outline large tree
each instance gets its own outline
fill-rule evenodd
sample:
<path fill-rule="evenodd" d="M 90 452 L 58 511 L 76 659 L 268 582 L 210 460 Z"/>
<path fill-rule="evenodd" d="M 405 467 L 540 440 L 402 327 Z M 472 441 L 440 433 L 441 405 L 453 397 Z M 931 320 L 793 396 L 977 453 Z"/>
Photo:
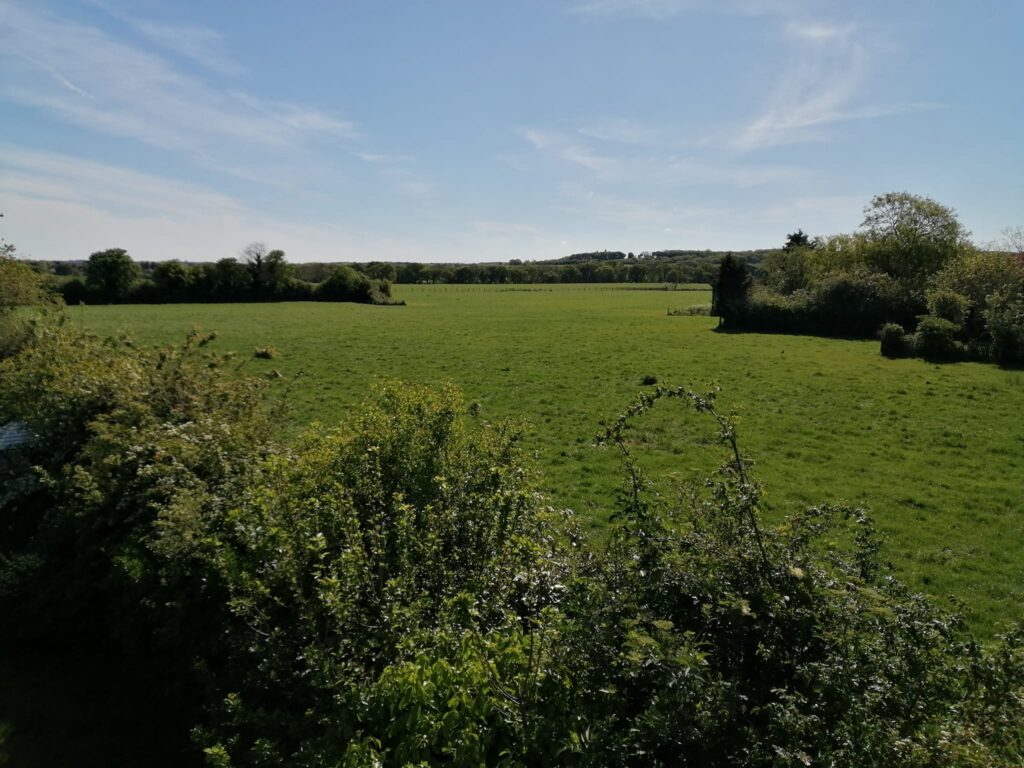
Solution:
<path fill-rule="evenodd" d="M 255 242 L 247 246 L 243 251 L 251 279 L 253 293 L 260 298 L 275 298 L 287 288 L 290 277 L 290 268 L 286 261 L 285 252 L 279 249 L 268 250 L 263 243 Z"/>
<path fill-rule="evenodd" d="M 893 192 L 874 197 L 866 209 L 861 230 L 869 245 L 865 253 L 868 266 L 888 274 L 914 291 L 922 291 L 926 281 L 969 244 L 969 233 L 959 222 L 954 211 L 930 198 L 903 192 Z"/>
<path fill-rule="evenodd" d="M 124 299 L 141 273 L 138 266 L 123 248 L 111 248 L 91 254 L 86 265 L 86 283 L 106 301 L 118 301 Z"/>

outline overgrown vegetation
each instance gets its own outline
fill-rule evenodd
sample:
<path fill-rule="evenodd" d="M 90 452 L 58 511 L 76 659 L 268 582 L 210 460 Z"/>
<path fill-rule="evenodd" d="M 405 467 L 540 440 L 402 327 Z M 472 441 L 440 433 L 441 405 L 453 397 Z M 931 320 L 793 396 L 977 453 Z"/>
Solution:
<path fill-rule="evenodd" d="M 809 240 L 802 232 L 794 233 L 782 251 L 767 256 L 761 264 L 762 280 L 753 286 L 745 264 L 735 259 L 724 259 L 719 270 L 717 312 L 728 328 L 868 338 L 879 333 L 884 325 L 900 326 L 905 341 L 895 344 L 896 329 L 885 330 L 883 355 L 890 351 L 896 356 L 911 354 L 938 361 L 980 359 L 1011 365 L 1024 363 L 1024 326 L 1020 309 L 1024 304 L 1024 259 L 1010 249 L 982 251 L 972 245 L 953 211 L 930 199 L 901 192 L 876 196 L 865 210 L 864 223 L 856 234 Z M 733 294 L 745 279 L 748 286 L 737 299 Z"/>
<path fill-rule="evenodd" d="M 991 646 L 975 643 L 960 621 L 907 591 L 884 567 L 869 519 L 855 507 L 822 505 L 769 526 L 733 421 L 717 411 L 714 394 L 660 387 L 644 394 L 598 438 L 622 457 L 625 476 L 607 543 L 590 543 L 540 494 L 517 427 L 473 418 L 454 389 L 388 384 L 336 431 L 315 428 L 294 448 L 274 444 L 259 382 L 224 375 L 226 361 L 207 352 L 202 334 L 159 353 L 83 335 L 65 325 L 37 324 L 28 345 L 0 364 L 0 418 L 24 421 L 36 437 L 12 467 L 1 503 L 4 608 L 24 634 L 119 643 L 129 653 L 156 654 L 188 684 L 197 742 L 210 765 L 677 765 L 1016 765 L 1024 758 L 1024 648 L 1019 630 Z M 653 494 L 634 455 L 633 424 L 661 402 L 677 402 L 704 419 L 722 453 L 722 468 L 677 501 Z"/>

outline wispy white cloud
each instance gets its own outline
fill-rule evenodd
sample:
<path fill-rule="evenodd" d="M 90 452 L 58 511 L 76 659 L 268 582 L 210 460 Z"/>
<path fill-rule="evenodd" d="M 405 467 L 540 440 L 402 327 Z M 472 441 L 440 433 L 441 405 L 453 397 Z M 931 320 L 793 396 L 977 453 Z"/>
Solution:
<path fill-rule="evenodd" d="M 82 25 L 33 6 L 8 1 L 0 5 L 0 25 L 5 29 L 0 56 L 6 71 L 0 91 L 6 98 L 47 111 L 58 118 L 89 129 L 177 151 L 214 154 L 219 149 L 246 146 L 296 148 L 316 138 L 351 139 L 356 135 L 355 126 L 349 121 L 307 106 L 257 98 L 238 91 L 225 91 L 181 70 L 160 56 L 92 26 Z M 193 30 L 191 42 L 186 33 L 184 46 L 195 48 L 202 35 Z"/>
<path fill-rule="evenodd" d="M 230 197 L 192 185 L 117 167 L 54 153 L 36 151 L 9 145 L 0 145 L 0 189 L 3 193 L 67 203 L 98 205 L 127 215 L 159 213 L 171 217 L 187 216 L 199 209 L 216 215 L 237 214 L 242 207 Z"/>
<path fill-rule="evenodd" d="M 413 162 L 415 158 L 411 155 L 387 154 L 381 153 L 359 152 L 355 152 L 354 155 L 365 162 L 378 165 L 400 165 Z"/>
<path fill-rule="evenodd" d="M 895 104 L 874 104 L 863 102 L 865 87 L 873 71 L 874 50 L 867 32 L 854 25 L 815 20 L 812 15 L 822 7 L 806 0 L 582 0 L 569 7 L 574 13 L 591 20 L 635 17 L 658 20 L 693 12 L 772 17 L 763 27 L 780 38 L 778 49 L 791 60 L 761 110 L 739 130 L 723 133 L 720 129 L 705 144 L 727 144 L 736 149 L 745 150 L 826 139 L 830 136 L 823 128 L 835 124 L 935 108 L 939 105 L 914 102 Z M 599 125 L 593 130 L 580 130 L 583 134 L 596 138 L 638 143 L 642 140 L 625 125 L 622 131 Z"/>
<path fill-rule="evenodd" d="M 552 157 L 573 168 L 581 169 L 593 180 L 616 185 L 642 183 L 651 188 L 671 188 L 701 186 L 719 186 L 745 188 L 806 178 L 809 172 L 793 165 L 743 162 L 709 156 L 707 150 L 701 157 L 679 157 L 661 145 L 644 146 L 642 152 L 599 153 L 568 136 L 557 132 L 531 128 L 520 131 L 520 136 L 545 156 Z M 532 170 L 520 160 L 514 167 L 522 171 Z M 586 129 L 580 129 L 579 134 L 587 133 Z"/>
<path fill-rule="evenodd" d="M 848 38 L 854 31 L 854 26 L 844 26 L 821 23 L 790 21 L 786 27 L 786 32 L 789 36 L 817 42 L 842 39 Z"/>
<path fill-rule="evenodd" d="M 246 68 L 225 53 L 223 36 L 214 30 L 196 25 L 159 23 L 151 20 L 128 18 L 128 22 L 141 34 L 155 44 L 179 56 L 197 63 L 210 70 L 229 77 L 235 77 L 246 73 Z"/>
<path fill-rule="evenodd" d="M 579 133 L 585 136 L 603 141 L 627 144 L 642 144 L 652 141 L 657 135 L 656 130 L 650 126 L 639 123 L 635 121 L 622 118 L 613 118 L 595 122 L 584 126 L 578 129 Z"/>
<path fill-rule="evenodd" d="M 937 108 L 941 105 L 914 102 L 902 104 L 871 104 L 862 102 L 865 87 L 873 70 L 872 53 L 863 31 L 852 25 L 839 25 L 802 21 L 791 21 L 785 26 L 783 34 L 792 58 L 759 114 L 731 138 L 730 143 L 741 151 L 781 145 L 823 140 L 829 136 L 820 129 L 833 124 Z"/>
<path fill-rule="evenodd" d="M 723 215 L 723 209 L 711 206 L 698 206 L 667 203 L 655 196 L 639 197 L 608 193 L 575 183 L 565 183 L 560 186 L 560 195 L 570 203 L 570 210 L 576 213 L 582 213 L 616 225 L 628 227 L 642 227 L 653 226 L 662 227 L 683 226 L 688 222 L 715 218 Z"/>
<path fill-rule="evenodd" d="M 20 254 L 39 259 L 80 259 L 101 248 L 124 247 L 138 260 L 182 259 L 206 262 L 237 255 L 246 243 L 258 240 L 286 251 L 290 261 L 368 261 L 372 260 L 454 262 L 524 258 L 553 258 L 567 253 L 564 238 L 529 224 L 480 219 L 437 233 L 404 233 L 398 228 L 384 232 L 336 223 L 300 223 L 263 212 L 237 199 L 198 185 L 55 153 L 41 152 L 14 145 L 0 145 L 0 207 L 5 212 L 4 237 L 18 246 Z"/>
<path fill-rule="evenodd" d="M 413 198 L 427 198 L 433 196 L 436 188 L 434 183 L 429 181 L 419 172 L 409 167 L 415 162 L 415 157 L 411 155 L 366 152 L 355 151 L 354 156 L 366 163 L 377 168 L 379 176 L 387 180 L 393 189 L 403 196 Z"/>
<path fill-rule="evenodd" d="M 219 32 L 204 26 L 185 23 L 172 23 L 136 16 L 129 10 L 132 6 L 120 0 L 82 0 L 130 27 L 153 44 L 216 73 L 230 77 L 241 76 L 247 69 L 227 53 L 224 36 Z"/>
<path fill-rule="evenodd" d="M 0 202 L 5 213 L 5 237 L 16 244 L 22 253 L 40 259 L 78 259 L 100 248 L 125 247 L 136 259 L 159 260 L 174 258 L 207 261 L 236 255 L 244 244 L 258 239 L 285 250 L 292 261 L 439 260 L 443 253 L 420 240 L 344 228 L 335 224 L 310 225 L 284 220 L 254 209 L 234 198 L 202 186 L 55 153 L 40 152 L 19 146 L 0 145 Z"/>
<path fill-rule="evenodd" d="M 594 19 L 609 18 L 623 16 L 635 16 L 656 19 L 663 19 L 686 12 L 698 10 L 755 15 L 779 14 L 791 12 L 802 4 L 799 0 L 585 0 L 570 7 L 572 11 L 581 16 Z"/>
<path fill-rule="evenodd" d="M 568 163 L 585 168 L 590 171 L 603 174 L 608 174 L 614 171 L 618 162 L 613 158 L 599 154 L 565 136 L 560 133 L 532 128 L 526 128 L 519 131 L 520 136 L 537 149 L 544 151 L 550 155 Z"/>

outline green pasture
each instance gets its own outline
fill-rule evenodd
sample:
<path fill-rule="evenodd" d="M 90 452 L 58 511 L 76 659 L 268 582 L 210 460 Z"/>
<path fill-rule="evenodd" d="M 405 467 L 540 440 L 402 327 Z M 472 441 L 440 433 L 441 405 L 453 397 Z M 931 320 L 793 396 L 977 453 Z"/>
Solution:
<path fill-rule="evenodd" d="M 420 382 L 455 381 L 481 419 L 518 418 L 529 424 L 528 444 L 552 503 L 573 508 L 596 536 L 606 524 L 621 473 L 616 453 L 592 446 L 602 420 L 613 418 L 637 396 L 644 376 L 655 376 L 661 385 L 721 386 L 720 407 L 739 416 L 741 445 L 756 462 L 756 475 L 766 488 L 766 514 L 774 516 L 815 503 L 847 501 L 867 507 L 887 538 L 887 555 L 910 584 L 942 598 L 953 594 L 964 602 L 978 631 L 989 635 L 1020 616 L 1024 586 L 1024 373 L 981 364 L 933 365 L 920 360 L 890 360 L 880 357 L 877 342 L 776 335 L 718 333 L 712 317 L 668 315 L 668 310 L 710 302 L 709 291 L 570 286 L 396 286 L 394 294 L 408 305 L 395 307 L 313 303 L 76 307 L 69 310 L 72 321 L 104 334 L 125 330 L 143 345 L 179 341 L 193 325 L 219 334 L 214 348 L 237 353 L 242 372 L 277 375 L 274 391 L 290 400 L 289 429 L 294 433 L 312 421 L 335 424 L 360 405 L 375 381 L 388 377 Z M 720 458 L 710 441 L 711 427 L 667 403 L 632 430 L 633 447 L 659 493 L 674 495 L 701 478 Z M 272 360 L 253 358 L 255 347 L 273 347 L 280 353 Z"/>

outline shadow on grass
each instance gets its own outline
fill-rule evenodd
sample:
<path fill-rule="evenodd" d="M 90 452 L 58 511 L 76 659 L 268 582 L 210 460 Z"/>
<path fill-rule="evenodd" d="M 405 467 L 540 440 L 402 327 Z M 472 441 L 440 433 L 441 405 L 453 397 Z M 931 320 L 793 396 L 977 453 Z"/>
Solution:
<path fill-rule="evenodd" d="M 817 332 L 785 329 L 785 330 L 758 328 L 740 328 L 724 326 L 716 326 L 710 330 L 716 334 L 731 335 L 745 335 L 750 334 L 757 335 L 790 336 L 852 341 L 879 341 L 878 337 L 873 335 L 854 335 L 824 332 Z M 991 359 L 983 357 L 971 357 L 951 358 L 928 355 L 919 355 L 909 354 L 889 359 L 918 359 L 930 364 L 945 365 L 973 362 L 995 366 L 1002 370 L 1013 372 L 1019 372 L 1024 371 L 1024 363 L 997 362 Z"/>

